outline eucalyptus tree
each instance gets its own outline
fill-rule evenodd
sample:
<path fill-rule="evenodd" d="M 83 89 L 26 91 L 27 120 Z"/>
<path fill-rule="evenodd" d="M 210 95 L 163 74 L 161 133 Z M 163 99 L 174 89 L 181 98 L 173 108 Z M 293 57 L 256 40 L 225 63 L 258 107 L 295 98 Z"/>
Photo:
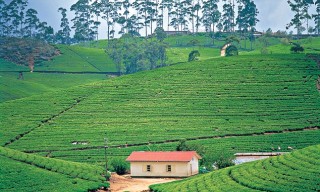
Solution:
<path fill-rule="evenodd" d="M 316 14 L 313 14 L 312 17 L 314 18 L 315 24 L 315 31 L 319 36 L 320 32 L 320 0 L 316 0 L 315 2 L 316 8 Z"/>
<path fill-rule="evenodd" d="M 176 12 L 177 23 L 178 25 L 178 30 L 180 29 L 181 31 L 189 29 L 188 28 L 188 22 L 187 18 L 189 14 L 190 16 L 190 11 L 191 1 L 189 0 L 177 0 L 175 4 Z"/>
<path fill-rule="evenodd" d="M 193 0 L 183 0 L 181 3 L 183 6 L 181 10 L 180 20 L 183 26 L 184 26 L 183 30 L 188 30 L 188 19 L 191 22 L 193 34 L 194 32 L 194 19 L 195 15 L 193 11 L 193 7 L 194 3 Z M 182 30 L 182 27 L 181 28 Z"/>
<path fill-rule="evenodd" d="M 62 16 L 61 20 L 61 24 L 60 25 L 61 29 L 59 30 L 57 34 L 58 38 L 61 42 L 63 44 L 70 44 L 70 36 L 71 30 L 69 26 L 69 21 L 67 17 L 67 10 L 64 8 L 60 7 L 58 10 L 58 12 L 60 12 Z"/>
<path fill-rule="evenodd" d="M 34 9 L 28 9 L 26 12 L 24 24 L 25 24 L 24 30 L 25 32 L 25 36 L 28 37 L 32 37 L 36 35 L 37 31 L 37 30 L 40 26 L 40 21 L 37 15 L 39 13 Z"/>
<path fill-rule="evenodd" d="M 251 47 L 252 45 L 252 41 L 254 40 L 253 35 L 253 33 L 255 30 L 256 23 L 260 21 L 257 18 L 259 12 L 253 0 L 238 0 L 239 4 L 238 9 L 238 13 L 237 22 L 239 30 L 242 34 L 245 40 L 246 40 L 247 36 L 247 33 L 250 32 L 251 36 L 250 34 Z M 246 43 L 245 46 L 246 48 Z"/>
<path fill-rule="evenodd" d="M 6 19 L 5 21 L 6 15 L 6 2 L 5 4 L 4 0 L 0 0 L 0 36 L 4 36 L 5 32 L 6 24 Z"/>
<path fill-rule="evenodd" d="M 309 12 L 310 7 L 314 4 L 314 0 L 303 0 L 304 2 L 304 6 L 303 13 L 306 20 L 306 28 L 308 31 L 309 34 L 309 20 L 312 19 L 312 16 Z"/>
<path fill-rule="evenodd" d="M 153 22 L 157 21 L 158 10 L 157 8 L 158 6 L 157 1 L 151 0 L 152 1 L 147 1 L 147 11 L 149 16 L 150 26 L 150 34 L 154 33 L 153 32 Z"/>
<path fill-rule="evenodd" d="M 235 14 L 232 2 L 230 1 L 232 0 L 222 0 L 225 2 L 223 6 L 222 23 L 223 27 L 223 31 L 228 32 L 232 32 L 235 24 L 234 25 L 233 19 L 235 16 Z"/>
<path fill-rule="evenodd" d="M 36 38 L 41 39 L 49 43 L 53 43 L 54 41 L 54 29 L 50 26 L 49 26 L 47 22 L 40 22 L 37 28 Z"/>
<path fill-rule="evenodd" d="M 216 4 L 220 1 L 218 0 L 207 0 L 203 1 L 203 14 L 202 19 L 203 23 L 206 28 L 207 31 L 212 32 L 212 37 L 213 43 L 214 45 L 214 40 L 215 24 L 220 20 L 221 14 L 218 9 L 218 5 Z M 212 26 L 212 30 L 211 28 Z"/>
<path fill-rule="evenodd" d="M 167 10 L 167 31 L 171 30 L 170 29 L 170 22 L 171 14 L 170 14 L 172 11 L 174 3 L 174 0 L 162 0 L 160 4 L 162 8 Z M 164 20 L 163 18 L 163 22 L 164 24 Z"/>
<path fill-rule="evenodd" d="M 121 23 L 124 23 L 124 29 L 127 30 L 123 32 L 128 33 L 127 23 L 129 18 L 130 11 L 129 10 L 131 6 L 131 4 L 129 0 L 123 0 L 121 3 L 122 7 L 124 10 L 123 14 L 125 19 L 124 21 L 122 17 L 120 24 Z"/>
<path fill-rule="evenodd" d="M 89 1 L 87 0 L 78 0 L 76 3 L 71 6 L 71 11 L 75 11 L 75 18 L 72 19 L 73 23 L 72 29 L 73 27 L 75 30 L 74 38 L 78 41 L 84 41 L 93 40 L 94 38 L 94 32 L 91 27 L 94 21 L 91 19 L 90 6 Z"/>
<path fill-rule="evenodd" d="M 201 1 L 199 0 L 194 0 L 197 1 L 193 4 L 192 9 L 192 13 L 193 13 L 192 17 L 193 17 L 192 21 L 193 23 L 195 19 L 195 25 L 193 24 L 192 23 L 193 27 L 193 34 L 194 32 L 194 27 L 196 28 L 196 32 L 200 31 L 199 30 L 200 25 L 201 26 L 200 20 L 201 18 L 199 13 L 201 10 Z"/>
<path fill-rule="evenodd" d="M 90 13 L 96 17 L 95 21 L 93 21 L 93 27 L 92 27 L 96 36 L 96 40 L 99 40 L 99 27 L 101 23 L 99 20 L 99 19 L 101 15 L 101 3 L 97 0 L 95 0 L 90 6 Z"/>
<path fill-rule="evenodd" d="M 28 0 L 12 0 L 8 5 L 7 7 L 8 15 L 10 18 L 11 26 L 12 24 L 14 30 L 12 35 L 22 37 L 23 35 L 23 26 L 25 14 L 25 9 L 27 8 L 28 4 Z"/>
<path fill-rule="evenodd" d="M 295 14 L 293 18 L 291 20 L 289 24 L 287 24 L 287 29 L 293 26 L 297 29 L 297 34 L 301 34 L 301 30 L 303 22 L 303 19 L 304 21 L 306 15 L 305 12 L 306 7 L 305 6 L 305 0 L 289 0 L 287 1 L 292 10 Z"/>
<path fill-rule="evenodd" d="M 138 14 L 142 16 L 140 17 L 144 20 L 143 24 L 145 28 L 145 35 L 147 38 L 148 34 L 148 28 L 150 25 L 150 29 L 151 33 L 149 34 L 152 34 L 153 30 L 153 22 L 156 21 L 157 8 L 155 7 L 159 6 L 154 2 L 151 0 L 137 0 L 134 2 L 134 6 L 137 11 Z"/>
<path fill-rule="evenodd" d="M 119 10 L 121 6 L 120 4 L 113 1 L 107 0 L 101 0 L 100 4 L 101 6 L 102 18 L 106 21 L 107 25 L 107 37 L 109 41 L 110 39 L 110 37 L 113 36 L 115 23 L 117 23 L 117 20 L 119 16 L 118 10 Z"/>
<path fill-rule="evenodd" d="M 161 0 L 159 1 L 160 0 L 156 0 L 156 4 L 158 5 L 157 10 L 158 14 L 157 15 L 157 28 L 159 27 L 163 28 L 164 26 L 164 12 L 165 8 L 164 5 Z"/>

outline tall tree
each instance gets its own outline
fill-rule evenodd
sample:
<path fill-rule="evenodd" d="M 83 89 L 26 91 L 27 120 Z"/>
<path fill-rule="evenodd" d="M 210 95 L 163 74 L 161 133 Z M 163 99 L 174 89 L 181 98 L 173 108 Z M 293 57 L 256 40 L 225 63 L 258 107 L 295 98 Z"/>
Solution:
<path fill-rule="evenodd" d="M 199 28 L 201 24 L 200 25 L 200 20 L 201 18 L 199 13 L 201 9 L 201 2 L 200 0 L 196 0 L 195 4 L 192 7 L 193 19 L 192 19 L 194 23 L 194 19 L 195 19 L 195 25 L 193 23 L 193 28 L 195 26 L 196 30 L 197 33 L 199 30 Z M 194 28 L 193 31 L 194 33 Z"/>
<path fill-rule="evenodd" d="M 320 33 L 320 0 L 316 0 L 315 2 L 316 8 L 316 14 L 314 14 L 313 13 L 312 18 L 314 18 L 315 24 L 315 31 L 318 35 L 319 37 Z"/>
<path fill-rule="evenodd" d="M 0 0 L 0 38 L 2 35 L 3 37 L 5 33 L 6 21 L 5 23 L 6 11 L 6 2 L 5 4 L 4 0 Z"/>
<path fill-rule="evenodd" d="M 120 34 L 121 33 L 128 33 L 128 29 L 129 30 L 126 26 L 128 26 L 127 22 L 129 21 L 130 10 L 129 10 L 131 6 L 131 4 L 129 0 L 124 0 L 122 1 L 121 2 L 121 9 L 123 8 L 124 10 L 122 16 L 123 14 L 123 16 L 119 18 L 118 22 L 122 27 Z"/>
<path fill-rule="evenodd" d="M 309 29 L 309 20 L 313 18 L 312 17 L 309 12 L 310 7 L 315 3 L 313 1 L 315 0 L 303 0 L 304 7 L 303 11 L 304 17 L 306 20 L 306 29 Z M 309 34 L 309 30 L 307 30 L 308 32 Z"/>
<path fill-rule="evenodd" d="M 108 40 L 110 40 L 110 36 L 113 35 L 114 31 L 114 26 L 117 21 L 117 19 L 119 15 L 118 11 L 119 7 L 116 3 L 109 0 L 101 0 L 101 10 L 103 14 L 102 18 L 107 22 L 107 34 Z"/>
<path fill-rule="evenodd" d="M 71 30 L 69 26 L 69 21 L 67 17 L 67 10 L 64 8 L 60 7 L 58 10 L 61 14 L 62 15 L 60 27 L 62 28 L 58 31 L 58 37 L 60 40 L 62 44 L 70 44 L 70 34 Z"/>
<path fill-rule="evenodd" d="M 96 0 L 91 4 L 90 9 L 91 14 L 93 14 L 94 15 L 96 19 L 93 22 L 93 27 L 92 27 L 96 36 L 96 40 L 99 40 L 99 27 L 101 23 L 99 20 L 99 19 L 101 15 L 101 3 L 97 0 Z"/>
<path fill-rule="evenodd" d="M 39 13 L 34 9 L 28 9 L 26 13 L 24 24 L 25 24 L 25 36 L 30 37 L 32 37 L 36 35 L 37 31 L 36 31 L 40 24 L 40 21 L 37 15 Z"/>
<path fill-rule="evenodd" d="M 223 6 L 222 23 L 223 27 L 223 31 L 228 32 L 232 32 L 233 30 L 234 24 L 233 19 L 235 16 L 235 14 L 231 0 L 228 1 L 230 2 L 226 2 L 229 0 L 222 0 L 225 2 Z"/>
<path fill-rule="evenodd" d="M 91 27 L 94 21 L 92 20 L 91 19 L 90 7 L 89 2 L 88 0 L 78 0 L 76 3 L 71 6 L 71 11 L 74 11 L 75 13 L 75 18 L 72 19 L 73 23 L 72 29 L 73 27 L 75 30 L 74 38 L 78 41 L 84 41 L 93 40 L 94 38 L 94 32 Z"/>
<path fill-rule="evenodd" d="M 297 29 L 297 34 L 301 34 L 302 24 L 302 22 L 305 18 L 304 9 L 305 11 L 305 1 L 303 0 L 287 0 L 288 3 L 291 8 L 291 10 L 295 13 L 294 18 L 292 18 L 290 23 L 288 24 L 287 25 L 287 29 L 293 26 Z"/>
<path fill-rule="evenodd" d="M 167 10 L 167 31 L 171 30 L 170 29 L 170 22 L 171 14 L 170 14 L 172 11 L 173 6 L 174 2 L 173 0 L 162 0 L 161 2 L 161 6 L 165 9 Z"/>
<path fill-rule="evenodd" d="M 202 20 L 208 31 L 208 32 L 212 32 L 212 35 L 213 45 L 215 41 L 214 42 L 215 25 L 220 19 L 221 15 L 220 11 L 219 13 L 217 2 L 218 4 L 219 0 L 207 0 L 203 2 L 203 15 Z M 212 26 L 212 31 L 211 29 Z"/>
<path fill-rule="evenodd" d="M 13 0 L 8 4 L 7 8 L 8 14 L 11 20 L 11 25 L 12 25 L 14 30 L 13 33 L 14 36 L 18 36 L 22 37 L 23 35 L 23 26 L 25 14 L 25 10 L 28 5 L 28 0 Z"/>

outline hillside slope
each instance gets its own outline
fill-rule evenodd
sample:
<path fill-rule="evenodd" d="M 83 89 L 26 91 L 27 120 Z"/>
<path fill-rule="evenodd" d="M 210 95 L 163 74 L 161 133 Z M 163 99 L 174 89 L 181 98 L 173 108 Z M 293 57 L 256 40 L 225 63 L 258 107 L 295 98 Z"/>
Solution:
<path fill-rule="evenodd" d="M 103 168 L 90 165 L 83 164 L 59 160 L 41 157 L 34 155 L 27 154 L 6 148 L 0 147 L 0 181 L 1 179 L 0 187 L 0 191 L 67 191 L 85 191 L 97 189 L 103 186 L 108 187 L 106 180 L 102 175 L 104 171 Z"/>
<path fill-rule="evenodd" d="M 214 137 L 268 133 L 291 130 L 299 130 L 320 125 L 320 96 L 315 84 L 319 70 L 315 62 L 309 60 L 302 55 L 274 55 L 268 56 L 259 55 L 230 58 L 222 58 L 199 62 L 194 62 L 121 77 L 106 82 L 102 82 L 62 91 L 0 104 L 1 116 L 1 144 L 15 149 L 32 151 L 43 150 L 54 150 L 78 148 L 81 146 L 72 144 L 74 141 L 87 143 L 82 148 L 98 147 L 103 145 L 103 137 L 107 136 L 111 145 L 142 144 L 182 139 L 182 138 L 195 139 L 203 137 Z"/>
<path fill-rule="evenodd" d="M 156 192 L 174 192 L 178 191 L 183 192 L 192 191 L 196 192 L 213 191 L 268 191 L 272 192 L 287 191 L 320 191 L 320 145 L 314 146 L 292 152 L 292 153 L 259 161 L 244 164 L 224 169 L 176 182 L 165 184 L 156 185 L 149 187 Z"/>

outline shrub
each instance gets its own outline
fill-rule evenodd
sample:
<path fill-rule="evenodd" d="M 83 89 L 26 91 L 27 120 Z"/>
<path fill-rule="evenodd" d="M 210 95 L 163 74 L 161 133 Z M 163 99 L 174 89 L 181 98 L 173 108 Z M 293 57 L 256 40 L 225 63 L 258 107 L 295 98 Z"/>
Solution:
<path fill-rule="evenodd" d="M 238 50 L 236 46 L 232 45 L 229 45 L 231 46 L 227 47 L 226 52 L 226 56 L 234 56 L 238 55 Z"/>
<path fill-rule="evenodd" d="M 111 165 L 116 173 L 119 175 L 122 175 L 126 173 L 128 169 L 128 165 L 123 159 L 119 158 L 116 158 L 111 161 Z"/>
<path fill-rule="evenodd" d="M 234 160 L 234 156 L 228 155 L 223 153 L 219 155 L 214 164 L 216 168 L 220 169 L 228 167 L 235 165 Z"/>
<path fill-rule="evenodd" d="M 293 45 L 290 50 L 293 54 L 294 53 L 304 52 L 304 48 L 299 44 L 295 43 L 292 43 Z"/>
<path fill-rule="evenodd" d="M 190 52 L 189 56 L 188 61 L 189 62 L 196 60 L 198 60 L 198 58 L 200 55 L 199 51 L 197 50 L 193 50 L 195 51 Z"/>

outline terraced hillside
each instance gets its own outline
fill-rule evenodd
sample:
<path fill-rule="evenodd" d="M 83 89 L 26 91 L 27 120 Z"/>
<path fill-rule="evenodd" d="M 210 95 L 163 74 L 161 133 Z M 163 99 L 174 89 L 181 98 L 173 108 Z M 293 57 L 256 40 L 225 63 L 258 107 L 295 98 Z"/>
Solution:
<path fill-rule="evenodd" d="M 34 73 L 30 73 L 28 67 L 15 64 L 4 60 L 0 58 L 0 102 L 21 98 L 50 91 L 55 91 L 59 89 L 80 85 L 106 79 L 106 73 L 114 74 L 117 70 L 113 62 L 102 49 L 97 49 L 74 46 L 57 45 L 62 55 L 57 56 L 50 61 L 47 61 L 36 65 Z M 23 72 L 23 79 L 19 79 L 19 72 Z"/>
<path fill-rule="evenodd" d="M 263 160 L 244 164 L 224 169 L 192 178 L 172 183 L 150 186 L 151 189 L 156 192 L 171 192 L 179 191 L 183 192 L 192 191 L 198 192 L 211 191 L 268 191 L 272 192 L 287 191 L 320 191 L 320 145 L 316 145 L 284 155 Z"/>
<path fill-rule="evenodd" d="M 300 130 L 320 126 L 320 96 L 316 86 L 316 81 L 319 70 L 315 62 L 308 59 L 302 55 L 268 55 L 244 56 L 233 58 L 222 58 L 177 65 L 152 71 L 138 73 L 133 75 L 124 76 L 105 82 L 91 84 L 77 88 L 27 98 L 0 104 L 1 117 L 0 143 L 4 146 L 24 151 L 53 153 L 63 152 L 67 150 L 94 149 L 99 150 L 103 144 L 103 138 L 108 137 L 111 145 L 126 145 L 171 142 L 184 138 L 191 140 L 236 136 L 248 136 Z M 75 158 L 79 161 L 83 160 L 79 153 L 74 153 Z M 320 140 L 316 129 L 314 133 L 315 142 Z M 270 148 L 270 142 L 265 148 Z"/>
<path fill-rule="evenodd" d="M 108 183 L 106 182 L 106 178 L 101 175 L 105 175 L 103 168 L 95 166 L 71 162 L 60 160 L 52 159 L 24 153 L 6 148 L 0 147 L 0 181 L 1 179 L 0 187 L 0 191 L 43 191 L 86 191 L 96 189 L 103 187 L 108 187 Z"/>

